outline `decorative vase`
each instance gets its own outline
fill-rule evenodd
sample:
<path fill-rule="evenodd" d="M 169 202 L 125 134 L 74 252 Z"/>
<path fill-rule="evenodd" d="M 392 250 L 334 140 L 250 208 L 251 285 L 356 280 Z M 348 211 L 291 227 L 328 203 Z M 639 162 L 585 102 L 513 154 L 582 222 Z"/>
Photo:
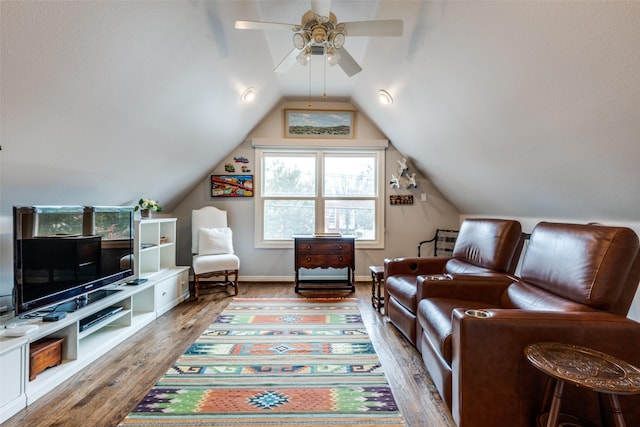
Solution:
<path fill-rule="evenodd" d="M 151 217 L 151 213 L 149 209 L 141 209 L 140 211 L 142 220 L 143 219 L 147 219 Z"/>

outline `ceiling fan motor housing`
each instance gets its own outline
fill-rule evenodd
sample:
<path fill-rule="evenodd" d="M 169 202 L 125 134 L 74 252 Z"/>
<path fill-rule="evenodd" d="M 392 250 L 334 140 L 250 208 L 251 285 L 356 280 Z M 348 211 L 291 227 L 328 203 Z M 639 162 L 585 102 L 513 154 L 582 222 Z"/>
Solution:
<path fill-rule="evenodd" d="M 314 45 L 332 47 L 339 49 L 343 46 L 345 38 L 345 29 L 343 24 L 338 24 L 336 16 L 331 11 L 328 17 L 323 17 L 310 10 L 303 15 L 301 20 L 302 30 L 298 33 L 294 34 L 294 46 L 300 50 L 310 43 Z"/>

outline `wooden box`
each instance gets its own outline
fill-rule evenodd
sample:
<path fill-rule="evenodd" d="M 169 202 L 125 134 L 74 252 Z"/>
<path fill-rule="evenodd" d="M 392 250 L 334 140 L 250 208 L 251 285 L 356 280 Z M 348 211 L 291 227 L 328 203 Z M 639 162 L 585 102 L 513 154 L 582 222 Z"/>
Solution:
<path fill-rule="evenodd" d="M 30 354 L 29 381 L 33 381 L 38 374 L 50 367 L 54 367 L 62 363 L 62 345 L 64 341 L 64 338 L 45 338 L 34 342 L 30 346 Z"/>

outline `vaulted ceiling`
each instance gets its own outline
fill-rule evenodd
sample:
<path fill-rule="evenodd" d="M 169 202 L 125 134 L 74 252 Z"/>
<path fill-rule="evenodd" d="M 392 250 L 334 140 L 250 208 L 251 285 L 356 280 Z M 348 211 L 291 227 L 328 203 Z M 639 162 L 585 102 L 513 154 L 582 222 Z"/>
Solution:
<path fill-rule="evenodd" d="M 349 79 L 339 67 L 327 67 L 316 57 L 307 68 L 297 64 L 286 73 L 276 74 L 273 69 L 292 47 L 290 32 L 234 30 L 235 19 L 296 23 L 311 4 L 301 0 L 147 1 L 1 1 L 0 111 L 2 216 L 10 215 L 10 205 L 25 203 L 96 204 L 127 204 L 144 195 L 162 200 L 169 211 L 249 134 L 254 127 L 284 100 L 310 99 L 313 108 L 322 108 L 322 93 L 330 100 L 349 101 L 378 127 L 424 176 L 432 182 L 462 213 L 597 220 L 639 221 L 640 205 L 640 1 L 391 1 L 333 0 L 331 8 L 340 22 L 376 19 L 403 19 L 403 37 L 348 37 L 345 46 L 364 70 Z M 387 107 L 377 103 L 376 91 L 385 88 L 396 101 Z M 243 105 L 239 94 L 248 87 L 256 88 L 256 102 Z"/>

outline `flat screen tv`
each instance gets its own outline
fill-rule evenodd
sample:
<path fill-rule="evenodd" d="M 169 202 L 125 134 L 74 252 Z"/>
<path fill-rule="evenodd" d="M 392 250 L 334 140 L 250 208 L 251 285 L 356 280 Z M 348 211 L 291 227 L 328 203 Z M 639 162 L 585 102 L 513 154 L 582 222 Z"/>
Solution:
<path fill-rule="evenodd" d="M 25 315 L 40 310 L 54 311 L 68 301 L 82 301 L 82 297 L 107 286 L 134 276 L 133 262 L 134 244 L 133 207 L 39 206 L 17 207 L 13 207 L 14 234 L 14 299 L 16 315 Z"/>

